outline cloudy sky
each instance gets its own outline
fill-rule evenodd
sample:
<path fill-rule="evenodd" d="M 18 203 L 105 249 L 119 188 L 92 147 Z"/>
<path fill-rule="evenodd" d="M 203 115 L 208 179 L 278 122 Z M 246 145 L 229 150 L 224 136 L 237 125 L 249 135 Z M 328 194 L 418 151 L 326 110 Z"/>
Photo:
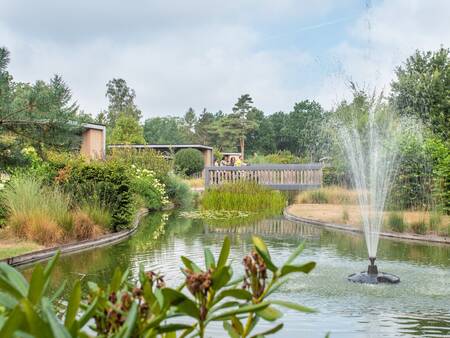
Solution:
<path fill-rule="evenodd" d="M 107 106 L 105 87 L 107 81 L 115 77 L 123 77 L 137 93 L 137 103 L 146 117 L 161 115 L 182 115 L 190 106 L 199 111 L 204 107 L 213 112 L 218 110 L 229 111 L 240 94 L 249 93 L 254 99 L 256 106 L 269 113 L 281 110 L 289 111 L 296 101 L 313 98 L 329 109 L 349 93 L 347 83 L 351 79 L 364 88 L 388 91 L 394 68 L 416 49 L 431 50 L 450 45 L 450 0 L 234 0 L 223 1 L 209 0 L 139 0 L 58 0 L 0 0 L 0 45 L 6 46 L 11 52 L 10 71 L 17 81 L 32 82 L 38 79 L 48 79 L 55 73 L 62 75 L 71 88 L 81 108 L 95 115 Z"/>

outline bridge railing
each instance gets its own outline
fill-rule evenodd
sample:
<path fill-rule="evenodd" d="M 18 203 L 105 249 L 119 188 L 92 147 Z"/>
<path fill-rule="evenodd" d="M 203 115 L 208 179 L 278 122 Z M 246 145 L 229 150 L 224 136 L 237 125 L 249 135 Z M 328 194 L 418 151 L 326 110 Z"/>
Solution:
<path fill-rule="evenodd" d="M 253 165 L 235 167 L 233 166 L 217 166 L 205 168 L 205 187 L 226 183 L 242 181 L 251 181 L 280 190 L 304 190 L 318 188 L 322 185 L 322 169 L 323 165 L 320 163 L 311 163 L 307 164 L 275 164 Z"/>

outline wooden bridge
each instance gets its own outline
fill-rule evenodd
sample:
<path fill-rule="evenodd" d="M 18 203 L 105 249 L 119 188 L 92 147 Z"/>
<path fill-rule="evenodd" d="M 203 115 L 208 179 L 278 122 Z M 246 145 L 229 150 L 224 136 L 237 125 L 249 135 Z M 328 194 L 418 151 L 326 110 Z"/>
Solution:
<path fill-rule="evenodd" d="M 253 165 L 235 167 L 231 166 L 217 166 L 205 168 L 205 187 L 226 183 L 242 181 L 252 181 L 279 190 L 304 190 L 313 189 L 321 187 L 322 181 L 322 163 L 310 163 L 308 164 L 275 164 Z"/>

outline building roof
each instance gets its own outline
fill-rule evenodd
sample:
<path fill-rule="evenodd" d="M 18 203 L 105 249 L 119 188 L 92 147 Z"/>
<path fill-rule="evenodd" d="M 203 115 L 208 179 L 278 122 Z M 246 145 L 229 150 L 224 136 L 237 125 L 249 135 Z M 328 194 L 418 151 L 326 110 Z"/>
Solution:
<path fill-rule="evenodd" d="M 102 124 L 92 123 L 83 123 L 82 126 L 83 127 L 87 129 L 91 129 L 102 130 L 102 131 L 106 130 L 106 126 Z"/>
<path fill-rule="evenodd" d="M 173 149 L 190 148 L 203 149 L 212 150 L 213 148 L 209 146 L 202 145 L 196 144 L 176 144 L 170 145 L 166 144 L 162 145 L 156 144 L 112 144 L 114 145 L 110 145 L 107 147 L 114 148 L 141 148 L 162 149 L 166 148 L 169 149 Z"/>

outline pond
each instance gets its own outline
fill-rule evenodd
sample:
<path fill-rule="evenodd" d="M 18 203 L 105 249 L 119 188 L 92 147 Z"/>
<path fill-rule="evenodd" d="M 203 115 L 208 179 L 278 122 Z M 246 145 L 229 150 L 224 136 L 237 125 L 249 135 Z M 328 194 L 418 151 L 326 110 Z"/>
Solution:
<path fill-rule="evenodd" d="M 229 235 L 232 241 L 231 256 L 235 273 L 242 274 L 241 258 L 251 250 L 251 233 L 259 234 L 265 240 L 275 261 L 282 262 L 302 240 L 306 240 L 306 248 L 299 258 L 299 262 L 316 261 L 318 266 L 310 275 L 298 274 L 293 276 L 286 285 L 277 292 L 276 298 L 290 300 L 317 309 L 318 313 L 306 314 L 286 310 L 281 320 L 285 323 L 284 329 L 278 333 L 278 337 L 324 337 L 328 331 L 332 337 L 432 336 L 437 337 L 450 337 L 450 247 L 381 239 L 379 249 L 378 267 L 383 271 L 394 273 L 402 278 L 399 285 L 366 285 L 352 284 L 345 279 L 348 274 L 366 269 L 368 261 L 363 236 L 322 229 L 315 226 L 296 223 L 280 218 L 263 220 L 246 226 L 215 227 L 208 225 L 207 221 L 185 219 L 175 214 L 156 213 L 146 217 L 134 236 L 118 244 L 111 246 L 62 257 L 55 271 L 55 286 L 65 279 L 73 282 L 77 278 L 103 283 L 110 280 L 116 267 L 131 268 L 131 278 L 136 278 L 141 263 L 148 270 L 156 270 L 163 273 L 168 284 L 172 286 L 179 284 L 181 276 L 179 256 L 186 255 L 198 263 L 203 263 L 203 247 L 209 247 L 216 255 L 220 250 L 223 237 Z M 225 336 L 221 327 L 212 327 L 207 336 L 216 337 Z"/>

